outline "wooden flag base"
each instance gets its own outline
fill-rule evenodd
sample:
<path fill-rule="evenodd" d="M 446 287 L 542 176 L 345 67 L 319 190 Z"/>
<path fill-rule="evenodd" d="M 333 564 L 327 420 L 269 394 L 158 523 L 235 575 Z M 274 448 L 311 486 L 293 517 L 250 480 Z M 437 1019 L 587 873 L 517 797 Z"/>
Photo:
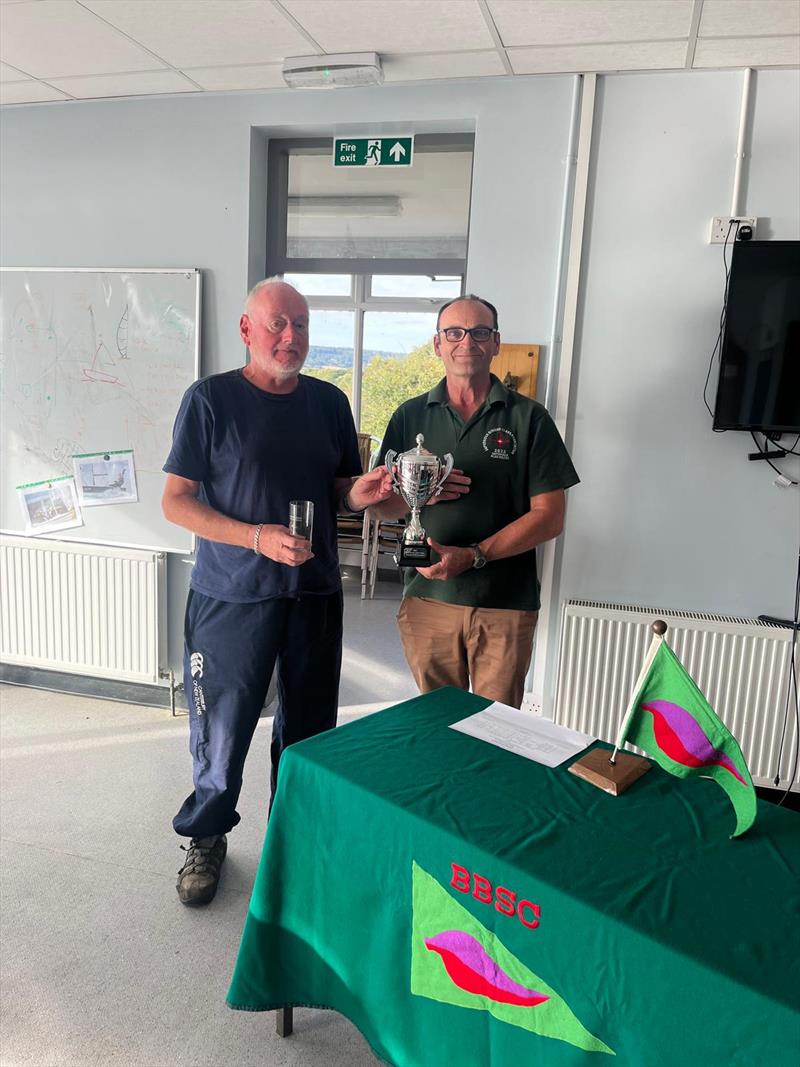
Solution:
<path fill-rule="evenodd" d="M 614 765 L 610 761 L 610 753 L 608 749 L 596 748 L 569 766 L 569 772 L 587 781 L 593 785 L 612 795 L 617 796 L 625 792 L 633 783 L 650 769 L 651 765 L 650 761 L 626 752 L 617 752 Z"/>

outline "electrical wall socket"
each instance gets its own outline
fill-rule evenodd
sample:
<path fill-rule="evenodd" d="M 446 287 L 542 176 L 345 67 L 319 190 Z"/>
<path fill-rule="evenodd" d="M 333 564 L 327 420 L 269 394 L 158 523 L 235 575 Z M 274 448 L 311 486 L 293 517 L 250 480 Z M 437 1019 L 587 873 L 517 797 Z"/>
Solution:
<path fill-rule="evenodd" d="M 755 233 L 757 218 L 753 217 L 734 216 L 726 215 L 727 216 L 714 217 L 711 222 L 709 238 L 709 243 L 725 243 L 727 238 L 729 243 L 733 243 L 737 230 L 737 226 L 731 226 L 732 222 L 750 226 Z"/>

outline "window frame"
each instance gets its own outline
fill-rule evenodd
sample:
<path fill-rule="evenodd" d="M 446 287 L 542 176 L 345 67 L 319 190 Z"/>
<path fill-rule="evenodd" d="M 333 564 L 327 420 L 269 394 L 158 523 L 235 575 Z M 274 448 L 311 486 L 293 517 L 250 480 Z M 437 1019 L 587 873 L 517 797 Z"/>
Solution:
<path fill-rule="evenodd" d="M 333 296 L 315 295 L 307 297 L 309 310 L 352 311 L 354 315 L 352 385 L 351 407 L 356 427 L 360 430 L 363 366 L 364 315 L 368 312 L 412 312 L 435 313 L 443 303 L 456 297 L 378 297 L 371 294 L 372 277 L 376 275 L 402 275 L 422 277 L 447 276 L 460 280 L 458 295 L 464 295 L 467 257 L 424 259 L 289 258 L 286 253 L 288 216 L 289 158 L 293 150 L 326 154 L 333 151 L 333 137 L 270 139 L 267 150 L 266 277 L 290 274 L 326 274 L 351 275 L 350 296 Z M 415 134 L 415 153 L 474 150 L 474 132 L 456 132 L 444 134 Z M 465 243 L 469 247 L 472 177 L 470 173 L 470 196 Z"/>
<path fill-rule="evenodd" d="M 309 259 L 291 258 L 287 256 L 288 193 L 289 157 L 293 149 L 325 154 L 333 152 L 333 137 L 269 139 L 267 154 L 266 276 L 282 276 L 288 273 L 350 273 L 354 275 L 390 274 L 407 275 L 439 275 L 464 276 L 466 272 L 466 258 L 399 259 L 329 258 Z M 447 134 L 416 134 L 414 146 L 415 153 L 474 150 L 474 133 L 451 133 Z M 472 174 L 470 175 L 470 201 L 465 242 L 468 248 L 471 213 Z"/>
<path fill-rule="evenodd" d="M 353 366 L 351 406 L 356 427 L 360 430 L 363 362 L 364 315 L 369 312 L 409 312 L 436 313 L 445 301 L 456 297 L 445 298 L 372 297 L 370 293 L 371 274 L 352 274 L 351 297 L 313 295 L 306 298 L 310 310 L 350 311 L 354 312 Z M 460 277 L 459 295 L 463 295 L 465 290 L 465 278 L 463 273 Z M 428 276 L 427 272 L 414 271 L 417 276 Z M 306 271 L 305 273 L 334 273 L 328 271 Z M 335 273 L 340 274 L 344 273 L 340 268 Z M 300 273 L 295 271 L 285 273 Z"/>

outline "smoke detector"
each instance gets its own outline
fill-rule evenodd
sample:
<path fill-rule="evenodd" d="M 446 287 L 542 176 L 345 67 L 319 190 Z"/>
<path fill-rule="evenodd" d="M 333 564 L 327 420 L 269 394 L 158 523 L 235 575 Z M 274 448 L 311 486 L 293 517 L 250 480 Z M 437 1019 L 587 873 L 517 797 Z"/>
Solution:
<path fill-rule="evenodd" d="M 384 76 L 379 55 L 373 52 L 330 55 L 318 55 L 286 58 L 282 70 L 285 83 L 292 88 L 349 87 L 382 84 Z"/>

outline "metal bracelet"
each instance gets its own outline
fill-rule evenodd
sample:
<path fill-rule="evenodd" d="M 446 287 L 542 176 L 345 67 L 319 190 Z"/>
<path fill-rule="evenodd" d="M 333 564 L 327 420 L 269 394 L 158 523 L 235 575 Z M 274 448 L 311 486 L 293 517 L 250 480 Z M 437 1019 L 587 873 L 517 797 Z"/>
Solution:
<path fill-rule="evenodd" d="M 259 542 L 264 523 L 259 523 L 256 527 L 253 540 L 253 552 L 258 555 L 260 555 Z"/>

